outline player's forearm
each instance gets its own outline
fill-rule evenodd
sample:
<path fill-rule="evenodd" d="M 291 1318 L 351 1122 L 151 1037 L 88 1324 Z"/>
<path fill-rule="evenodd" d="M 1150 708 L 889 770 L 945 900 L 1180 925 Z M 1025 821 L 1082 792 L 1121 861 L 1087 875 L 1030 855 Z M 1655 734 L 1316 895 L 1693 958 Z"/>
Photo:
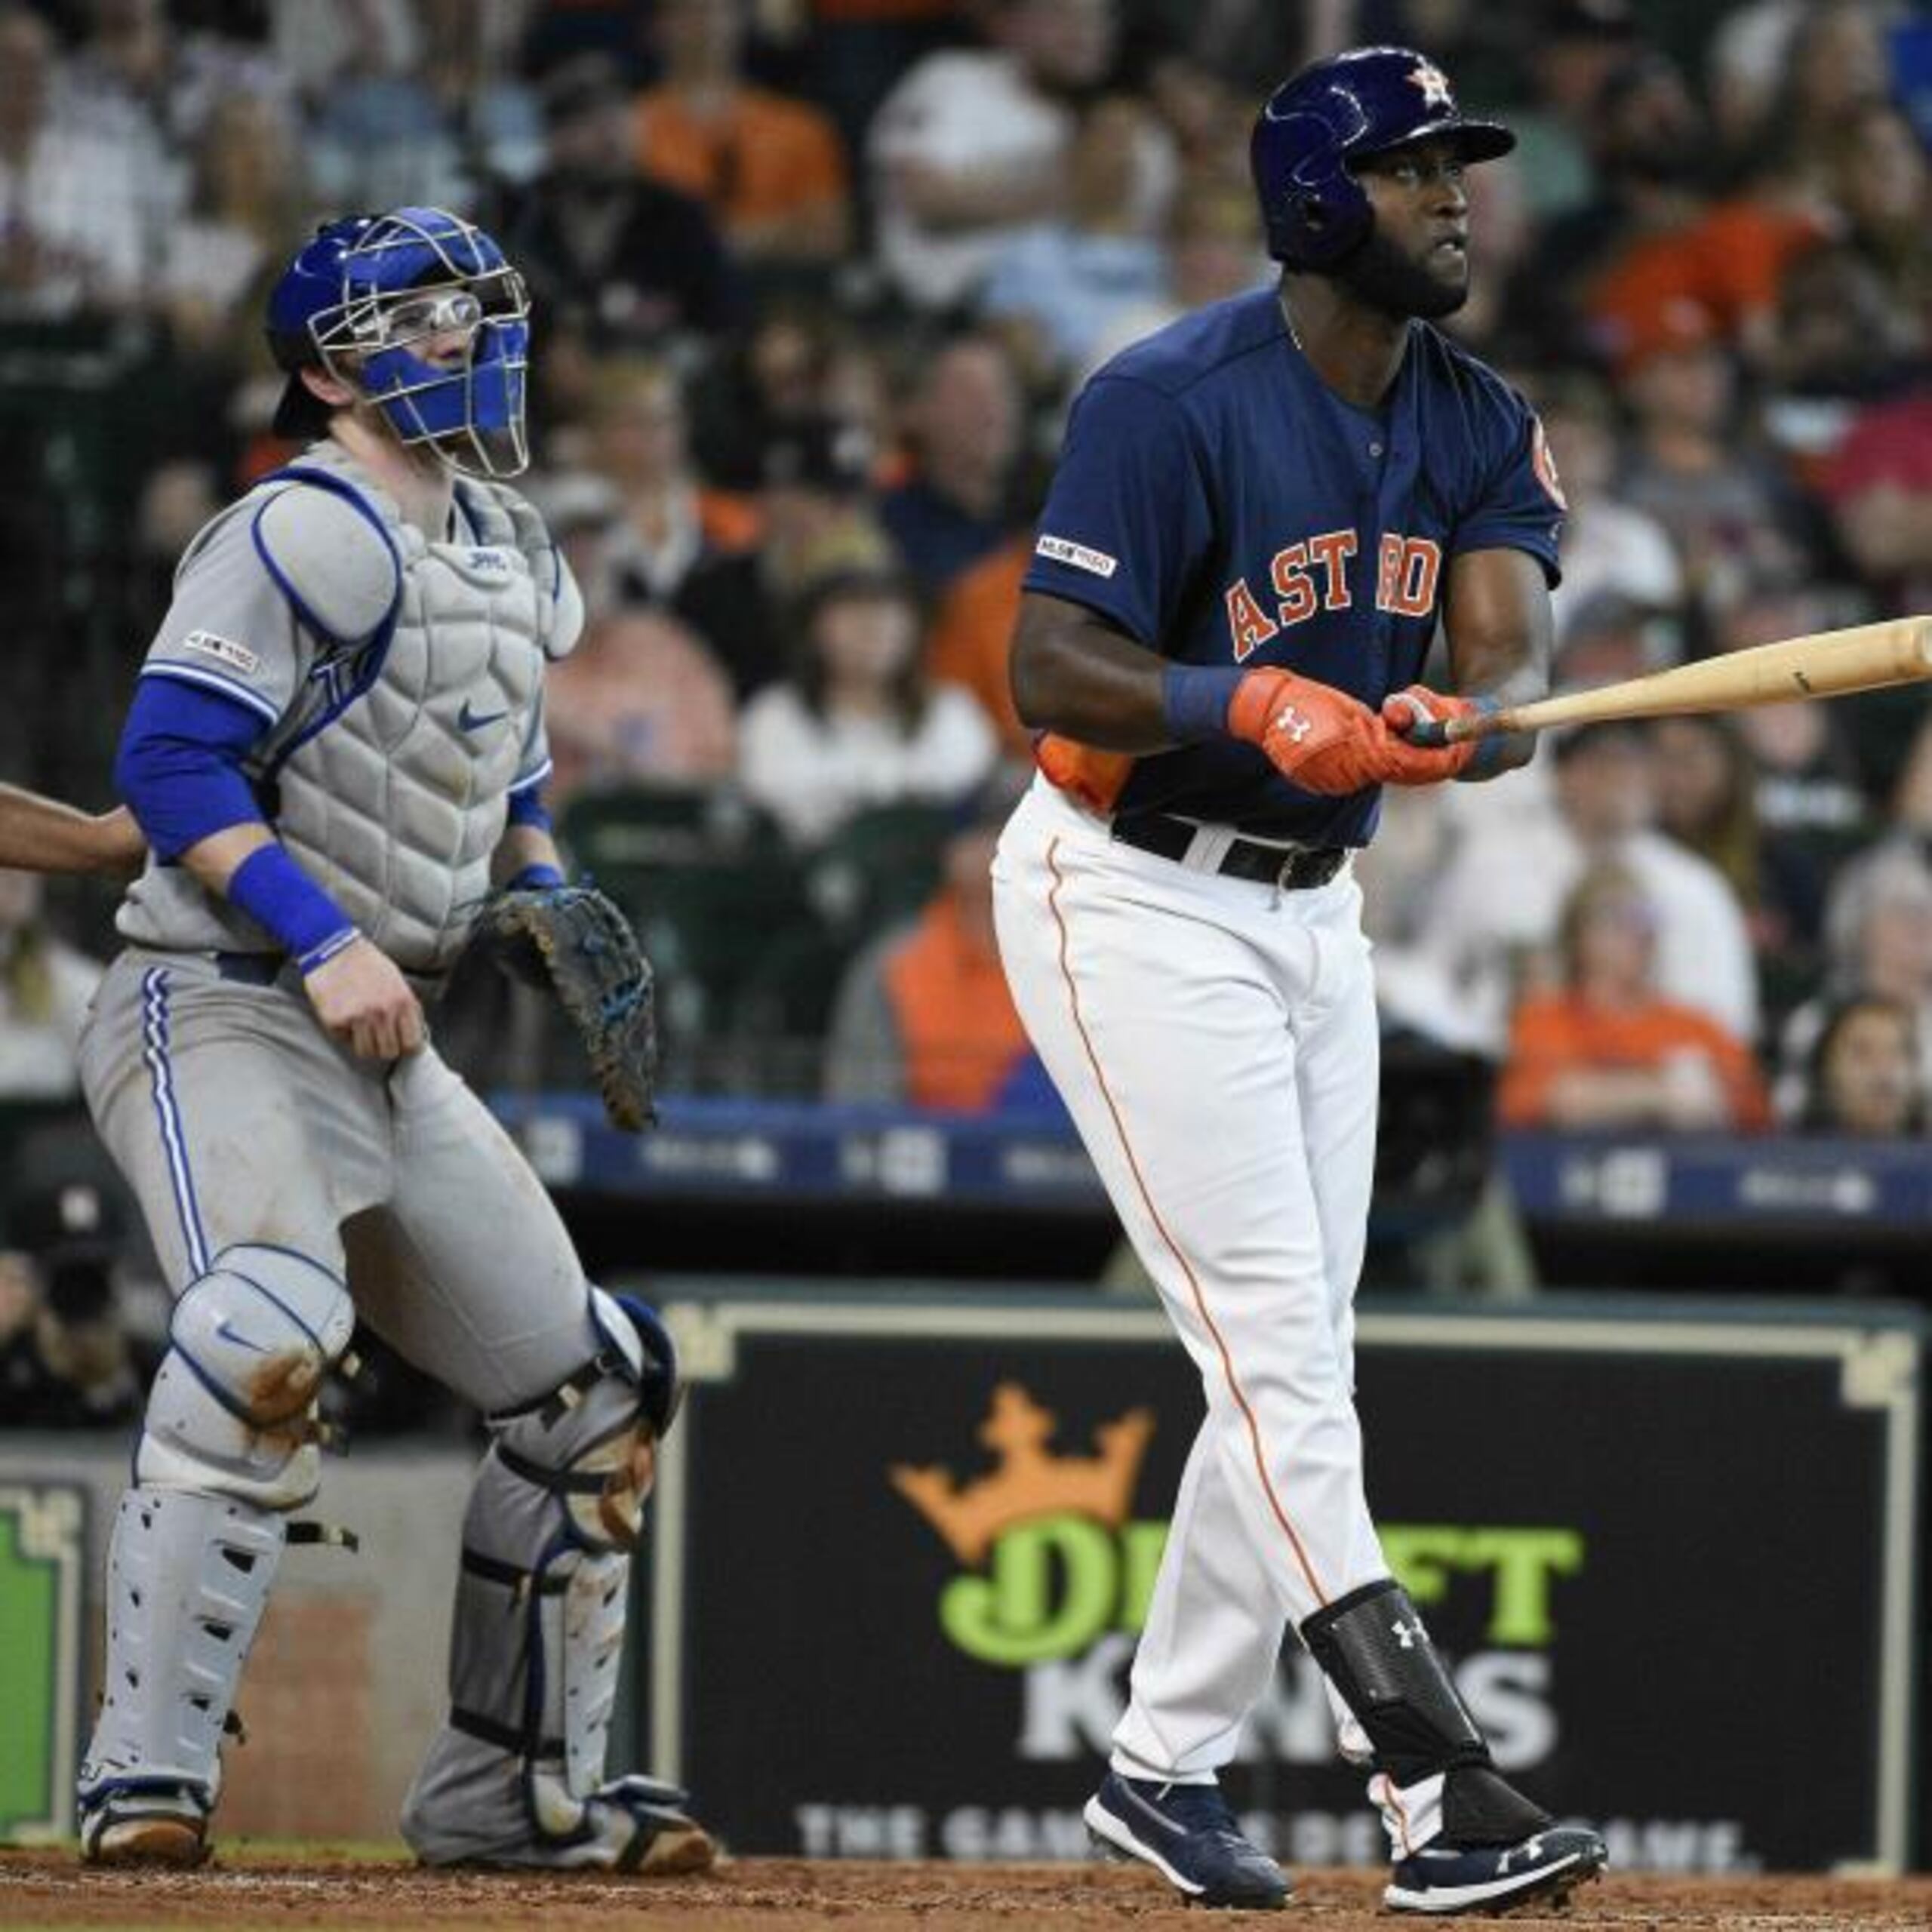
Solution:
<path fill-rule="evenodd" d="M 1024 600 L 1010 662 L 1011 689 L 1017 714 L 1028 728 L 1053 732 L 1097 749 L 1137 753 L 1161 750 L 1175 742 L 1163 702 L 1167 662 L 1131 639 L 1059 600 L 1029 595 Z"/>
<path fill-rule="evenodd" d="M 514 884 L 555 883 L 562 880 L 564 872 L 561 854 L 547 825 L 512 823 L 507 827 L 493 857 L 493 881 L 500 886 Z"/>
<path fill-rule="evenodd" d="M 48 873 L 128 872 L 137 869 L 145 847 L 137 826 L 123 808 L 96 815 L 14 786 L 0 784 L 0 867 Z"/>
<path fill-rule="evenodd" d="M 275 939 L 305 975 L 333 958 L 361 936 L 349 915 L 308 874 L 266 823 L 257 820 L 235 824 L 203 838 L 178 856 L 178 863 L 211 893 L 229 901 Z"/>
<path fill-rule="evenodd" d="M 179 854 L 177 862 L 210 892 L 226 898 L 233 875 L 252 853 L 275 842 L 274 835 L 266 823 L 257 819 L 234 824 L 203 838 Z"/>
<path fill-rule="evenodd" d="M 1445 623 L 1456 692 L 1461 697 L 1492 700 L 1502 706 L 1529 702 L 1548 694 L 1555 623 L 1541 564 L 1524 552 L 1496 549 L 1460 554 L 1451 562 Z M 1460 776 L 1478 783 L 1527 764 L 1536 749 L 1534 734 L 1508 734 L 1488 740 L 1484 752 Z"/>

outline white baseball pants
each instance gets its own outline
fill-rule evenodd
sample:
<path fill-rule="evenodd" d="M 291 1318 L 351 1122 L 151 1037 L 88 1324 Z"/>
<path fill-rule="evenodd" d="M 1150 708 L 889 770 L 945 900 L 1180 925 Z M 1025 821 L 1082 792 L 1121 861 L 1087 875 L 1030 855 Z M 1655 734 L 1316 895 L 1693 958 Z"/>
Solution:
<path fill-rule="evenodd" d="M 1389 1573 L 1364 1496 L 1360 1431 L 1352 1401 L 1353 1297 L 1363 1255 L 1374 1161 L 1380 1053 L 1368 944 L 1359 927 L 1360 892 L 1347 869 L 1324 887 L 1292 892 L 1223 876 L 1112 842 L 1107 826 L 1041 781 L 1023 798 L 1004 832 L 993 866 L 996 930 L 1022 1020 L 1069 1108 L 1123 1225 L 1202 1378 L 1208 1411 L 1187 1462 L 1113 1753 L 1115 1769 L 1137 1777 L 1204 1783 L 1234 1755 L 1241 1724 L 1275 1669 L 1287 1624 Z M 1345 1722 L 1343 1744 L 1353 1755 L 1367 1741 Z"/>

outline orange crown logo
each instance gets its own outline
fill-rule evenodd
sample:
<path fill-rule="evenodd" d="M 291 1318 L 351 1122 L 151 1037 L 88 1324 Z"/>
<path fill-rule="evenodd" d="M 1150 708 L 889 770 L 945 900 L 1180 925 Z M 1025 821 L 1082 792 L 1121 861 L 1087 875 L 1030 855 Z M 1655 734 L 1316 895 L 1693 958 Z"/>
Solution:
<path fill-rule="evenodd" d="M 1139 1407 L 1094 1430 L 1097 1456 L 1056 1456 L 1048 1447 L 1057 1428 L 1057 1417 L 1038 1404 L 1021 1384 L 1006 1381 L 995 1389 L 988 1417 L 977 1432 L 979 1440 L 1000 1458 L 997 1470 L 974 1483 L 961 1485 L 946 1468 L 895 1465 L 889 1472 L 894 1486 L 929 1520 L 964 1563 L 977 1565 L 1003 1530 L 1018 1521 L 1052 1513 L 1078 1512 L 1116 1529 L 1127 1521 L 1140 1463 L 1155 1425 L 1152 1411 Z"/>

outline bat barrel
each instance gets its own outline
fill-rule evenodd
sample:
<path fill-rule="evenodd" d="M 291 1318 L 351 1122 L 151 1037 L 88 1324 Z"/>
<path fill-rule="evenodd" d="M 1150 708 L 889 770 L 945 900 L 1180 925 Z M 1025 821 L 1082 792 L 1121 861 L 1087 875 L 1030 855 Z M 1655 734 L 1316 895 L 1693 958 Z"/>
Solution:
<path fill-rule="evenodd" d="M 1932 617 L 1916 616 L 1765 644 L 1605 686 L 1565 693 L 1496 711 L 1418 723 L 1405 734 L 1417 745 L 1438 748 L 1505 731 L 1540 731 L 1565 724 L 1735 709 L 1866 691 L 1932 678 Z"/>

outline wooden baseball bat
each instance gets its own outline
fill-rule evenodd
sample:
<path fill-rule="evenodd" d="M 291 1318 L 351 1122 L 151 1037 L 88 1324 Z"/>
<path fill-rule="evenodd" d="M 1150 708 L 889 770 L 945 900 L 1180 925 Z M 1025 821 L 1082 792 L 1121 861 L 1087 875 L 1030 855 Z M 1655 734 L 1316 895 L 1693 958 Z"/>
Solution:
<path fill-rule="evenodd" d="M 1932 678 L 1932 617 L 1915 616 L 1770 642 L 1609 685 L 1568 692 L 1484 713 L 1420 723 L 1406 734 L 1414 743 L 1437 747 L 1506 732 L 1533 731 L 1563 724 L 1733 709 L 1790 700 L 1851 694 Z"/>

